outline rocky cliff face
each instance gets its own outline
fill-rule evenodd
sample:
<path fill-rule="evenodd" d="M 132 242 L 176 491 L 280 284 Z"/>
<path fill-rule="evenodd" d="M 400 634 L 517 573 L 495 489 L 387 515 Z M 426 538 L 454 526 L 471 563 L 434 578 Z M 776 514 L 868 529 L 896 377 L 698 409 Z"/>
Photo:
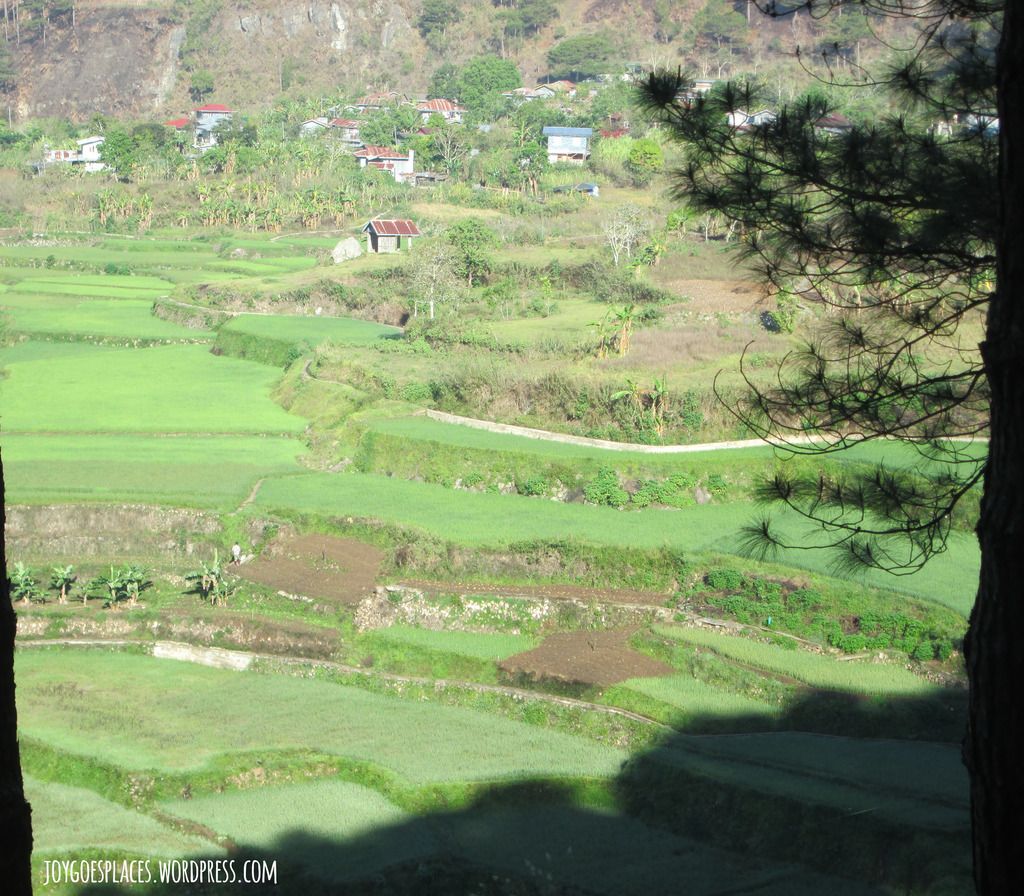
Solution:
<path fill-rule="evenodd" d="M 451 27 L 441 53 L 427 47 L 416 28 L 423 0 L 95 0 L 75 0 L 75 17 L 65 14 L 58 19 L 34 20 L 25 3 L 18 33 L 8 17 L 6 35 L 16 85 L 4 96 L 16 119 L 53 116 L 83 122 L 95 114 L 148 120 L 180 113 L 194 105 L 188 97 L 189 70 L 205 70 L 214 76 L 213 100 L 242 108 L 266 107 L 286 90 L 295 95 L 314 96 L 387 87 L 414 94 L 425 90 L 432 72 L 443 62 L 458 63 L 501 44 L 501 8 L 485 0 L 462 2 L 462 20 Z M 531 40 L 507 47 L 528 82 L 545 73 L 545 54 L 552 44 L 565 37 L 602 29 L 635 51 L 657 46 L 651 0 L 558 0 L 559 17 Z M 678 0 L 678 9 L 688 9 L 700 0 Z M 20 0 L 6 0 L 10 11 Z"/>
<path fill-rule="evenodd" d="M 14 66 L 16 87 L 7 97 L 16 117 L 21 120 L 31 117 L 57 117 L 85 120 L 93 115 L 142 116 L 162 109 L 177 84 L 178 54 L 185 36 L 185 25 L 173 23 L 151 9 L 96 8 L 78 11 L 75 27 L 62 23 L 47 28 L 45 41 L 40 33 L 18 44 L 11 40 L 8 45 Z"/>
<path fill-rule="evenodd" d="M 157 116 L 189 107 L 187 66 L 209 70 L 214 76 L 215 100 L 235 104 L 267 104 L 290 83 L 308 92 L 374 84 L 396 84 L 414 72 L 410 60 L 423 49 L 414 25 L 417 0 L 320 0 L 213 4 L 213 13 L 197 28 L 188 9 L 79 1 L 74 24 L 68 19 L 50 23 L 45 32 L 23 28 L 20 45 L 11 29 L 8 45 L 15 73 L 15 88 L 6 95 L 16 119 L 55 116 L 83 122 L 95 114 L 135 118 Z"/>

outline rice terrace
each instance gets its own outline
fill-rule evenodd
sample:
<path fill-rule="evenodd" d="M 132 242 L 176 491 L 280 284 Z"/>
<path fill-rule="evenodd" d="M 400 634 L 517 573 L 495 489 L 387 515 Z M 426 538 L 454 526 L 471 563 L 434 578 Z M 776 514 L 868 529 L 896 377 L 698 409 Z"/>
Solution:
<path fill-rule="evenodd" d="M 354 94 L 330 100 L 374 134 L 385 125 L 435 176 L 403 181 L 390 166 L 368 164 L 332 134 L 286 81 L 285 58 L 278 104 L 261 106 L 218 68 L 216 80 L 251 105 L 208 146 L 146 136 L 153 126 L 106 119 L 107 145 L 133 140 L 137 158 L 91 173 L 54 163 L 25 174 L 43 145 L 24 127 L 0 128 L 0 154 L 13 172 L 0 183 L 0 432 L 6 493 L 7 573 L 18 618 L 16 668 L 21 759 L 34 828 L 33 876 L 38 891 L 56 896 L 195 893 L 597 894 L 961 894 L 971 887 L 970 795 L 960 750 L 968 704 L 962 645 L 978 579 L 977 488 L 967 492 L 951 518 L 945 549 L 906 575 L 836 564 L 833 531 L 772 507 L 778 550 L 757 553 L 749 536 L 766 514 L 764 483 L 783 473 L 839 482 L 877 465 L 904 482 L 939 464 L 920 444 L 880 438 L 821 456 L 767 444 L 737 415 L 750 385 L 766 387 L 831 312 L 763 288 L 758 272 L 734 251 L 749 235 L 687 207 L 670 189 L 684 150 L 642 116 L 626 78 L 593 78 L 591 92 L 522 102 L 492 86 L 463 123 L 404 117 L 408 103 L 353 111 Z M 57 860 L 229 860 L 275 870 L 276 882 L 257 885 L 43 881 Z M 597 132 L 583 165 L 543 154 L 542 132 Z M 389 221 L 415 222 L 411 247 L 367 252 Z M 986 456 L 982 437 L 956 448 L 965 464 Z M 547 24 L 508 39 L 524 56 Z M 465 142 L 465 153 L 448 159 L 438 133 Z M 190 24 L 191 65 L 209 51 Z M 816 444 L 810 424 L 795 442 Z M 636 232 L 617 244 L 616 225 Z"/>

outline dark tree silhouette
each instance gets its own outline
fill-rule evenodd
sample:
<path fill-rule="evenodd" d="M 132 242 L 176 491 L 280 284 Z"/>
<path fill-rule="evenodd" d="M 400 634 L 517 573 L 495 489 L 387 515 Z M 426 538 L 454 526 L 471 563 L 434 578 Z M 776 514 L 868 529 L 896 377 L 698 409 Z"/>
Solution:
<path fill-rule="evenodd" d="M 5 520 L 2 459 L 0 461 L 0 593 L 0 881 L 4 882 L 5 891 L 15 896 L 28 896 L 32 892 L 30 863 L 32 844 L 30 809 L 25 799 L 18 747 L 14 673 L 15 616 L 9 593 L 4 546 L 4 524 Z"/>
<path fill-rule="evenodd" d="M 825 529 L 843 564 L 912 572 L 943 548 L 956 520 L 976 517 L 978 486 L 983 486 L 977 530 L 982 556 L 981 580 L 965 646 L 971 693 L 965 757 L 971 776 L 976 884 L 980 893 L 1024 893 L 1024 865 L 1017 856 L 1024 834 L 1023 710 L 1012 692 L 1024 674 L 1024 651 L 1015 648 L 1024 613 L 1018 592 L 1024 579 L 1024 140 L 1022 77 L 1024 42 L 1021 4 L 972 0 L 867 0 L 856 4 L 876 16 L 903 16 L 913 23 L 913 53 L 884 79 L 898 113 L 851 128 L 820 95 L 809 95 L 779 111 L 776 120 L 746 128 L 727 113 L 759 108 L 755 87 L 730 85 L 706 97 L 693 96 L 683 73 L 654 74 L 641 90 L 648 109 L 684 144 L 686 162 L 678 181 L 678 195 L 701 210 L 720 212 L 743 229 L 743 250 L 787 300 L 825 305 L 825 323 L 803 349 L 786 358 L 772 387 L 756 386 L 738 414 L 756 433 L 787 441 L 795 452 L 829 453 L 868 439 L 897 438 L 915 447 L 922 459 L 911 468 L 797 476 L 781 473 L 765 486 L 764 495 Z M 767 518 L 749 530 L 751 547 L 768 553 L 786 543 L 781 531 Z M 844 4 L 812 0 L 799 8 L 823 15 Z M 811 447 L 791 438 L 810 432 L 825 438 Z M 971 438 L 989 435 L 988 453 Z"/>

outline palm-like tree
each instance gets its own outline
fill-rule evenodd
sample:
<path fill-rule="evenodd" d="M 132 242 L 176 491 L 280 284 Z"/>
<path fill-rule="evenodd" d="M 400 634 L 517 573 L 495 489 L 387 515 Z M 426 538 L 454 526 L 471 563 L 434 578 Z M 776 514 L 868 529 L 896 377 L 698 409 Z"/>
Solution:
<path fill-rule="evenodd" d="M 667 399 L 667 385 L 665 377 L 655 378 L 651 389 L 646 391 L 650 401 L 654 427 L 660 439 L 663 435 L 665 424 L 665 415 Z"/>
<path fill-rule="evenodd" d="M 77 577 L 74 573 L 72 565 L 64 567 L 53 567 L 51 571 L 50 584 L 51 588 L 59 592 L 58 602 L 64 605 L 67 601 L 68 591 L 77 579 Z"/>
<path fill-rule="evenodd" d="M 102 574 L 91 582 L 93 586 L 104 589 L 107 593 L 107 605 L 111 607 L 116 607 L 125 593 L 125 584 L 122 570 L 111 566 L 109 570 L 109 574 Z"/>
<path fill-rule="evenodd" d="M 597 357 L 602 359 L 607 356 L 610 340 L 611 333 L 610 326 L 612 310 L 609 308 L 601 320 L 589 323 L 589 326 L 594 327 L 597 332 L 598 341 L 597 350 Z"/>
<path fill-rule="evenodd" d="M 209 563 L 202 561 L 199 570 L 194 571 L 186 576 L 186 581 L 194 582 L 204 599 L 209 598 L 216 602 L 215 598 L 210 596 L 215 594 L 219 585 L 223 579 L 223 572 L 219 557 L 219 552 L 215 549 L 213 561 Z"/>
<path fill-rule="evenodd" d="M 128 599 L 128 605 L 133 607 L 137 605 L 139 594 L 152 586 L 152 581 L 147 578 L 147 570 L 141 566 L 133 565 L 127 565 L 121 572 L 124 593 Z"/>
<path fill-rule="evenodd" d="M 633 327 L 636 317 L 636 305 L 631 303 L 622 307 L 614 312 L 614 318 L 618 328 L 618 353 L 621 357 L 628 352 L 630 345 L 630 340 Z"/>

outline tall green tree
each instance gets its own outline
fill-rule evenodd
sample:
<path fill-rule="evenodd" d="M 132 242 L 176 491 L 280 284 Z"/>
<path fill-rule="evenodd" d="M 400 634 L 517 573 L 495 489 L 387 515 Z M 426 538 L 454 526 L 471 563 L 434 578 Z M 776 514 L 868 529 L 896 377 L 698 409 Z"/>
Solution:
<path fill-rule="evenodd" d="M 559 43 L 550 50 L 547 56 L 550 74 L 555 77 L 581 80 L 594 77 L 608 71 L 612 66 L 612 61 L 616 54 L 615 49 L 607 35 L 603 34 L 591 34 L 571 37 Z"/>
<path fill-rule="evenodd" d="M 755 388 L 741 415 L 756 431 L 779 438 L 809 430 L 826 436 L 825 453 L 870 439 L 902 439 L 922 455 L 915 468 L 798 477 L 779 472 L 764 493 L 829 532 L 843 562 L 901 572 L 914 569 L 943 548 L 953 526 L 974 516 L 971 503 L 983 485 L 977 533 L 981 550 L 981 575 L 965 645 L 970 694 L 965 756 L 971 780 L 975 878 L 979 894 L 1010 894 L 1024 891 L 1019 845 L 1024 839 L 1024 721 L 1014 689 L 1024 678 L 1024 653 L 1015 645 L 1024 620 L 1019 590 L 1024 572 L 1024 220 L 1024 5 L 1014 2 L 866 0 L 866 6 L 881 14 L 911 16 L 920 41 L 907 62 L 883 77 L 902 115 L 831 135 L 820 124 L 831 108 L 813 95 L 780 110 L 776 122 L 745 132 L 727 127 L 727 112 L 756 105 L 756 90 L 732 86 L 703 100 L 680 102 L 686 79 L 674 73 L 654 77 L 644 86 L 645 101 L 684 144 L 687 159 L 678 190 L 700 209 L 723 214 L 744 229 L 743 247 L 771 284 L 827 306 L 827 326 L 782 367 L 776 389 Z M 751 545 L 768 551 L 784 542 L 768 519 L 750 530 Z M 959 441 L 989 435 L 988 450 Z M 985 328 L 979 352 L 970 329 Z M 813 12 L 828 4 L 807 3 Z"/>
<path fill-rule="evenodd" d="M 478 115 L 483 115 L 492 112 L 500 103 L 500 94 L 522 85 L 520 73 L 512 61 L 490 54 L 486 54 L 472 58 L 462 69 L 458 83 L 459 100 L 470 110 Z"/>
<path fill-rule="evenodd" d="M 458 0 L 424 0 L 421 13 L 416 22 L 417 28 L 424 39 L 431 47 L 437 50 L 443 50 L 448 28 L 462 19 L 462 13 Z"/>
<path fill-rule="evenodd" d="M 455 251 L 454 266 L 457 273 L 466 279 L 467 286 L 472 288 L 474 281 L 485 277 L 493 267 L 493 259 L 490 250 L 498 241 L 494 232 L 479 220 L 474 218 L 466 218 L 452 225 L 445 232 L 445 238 Z"/>

